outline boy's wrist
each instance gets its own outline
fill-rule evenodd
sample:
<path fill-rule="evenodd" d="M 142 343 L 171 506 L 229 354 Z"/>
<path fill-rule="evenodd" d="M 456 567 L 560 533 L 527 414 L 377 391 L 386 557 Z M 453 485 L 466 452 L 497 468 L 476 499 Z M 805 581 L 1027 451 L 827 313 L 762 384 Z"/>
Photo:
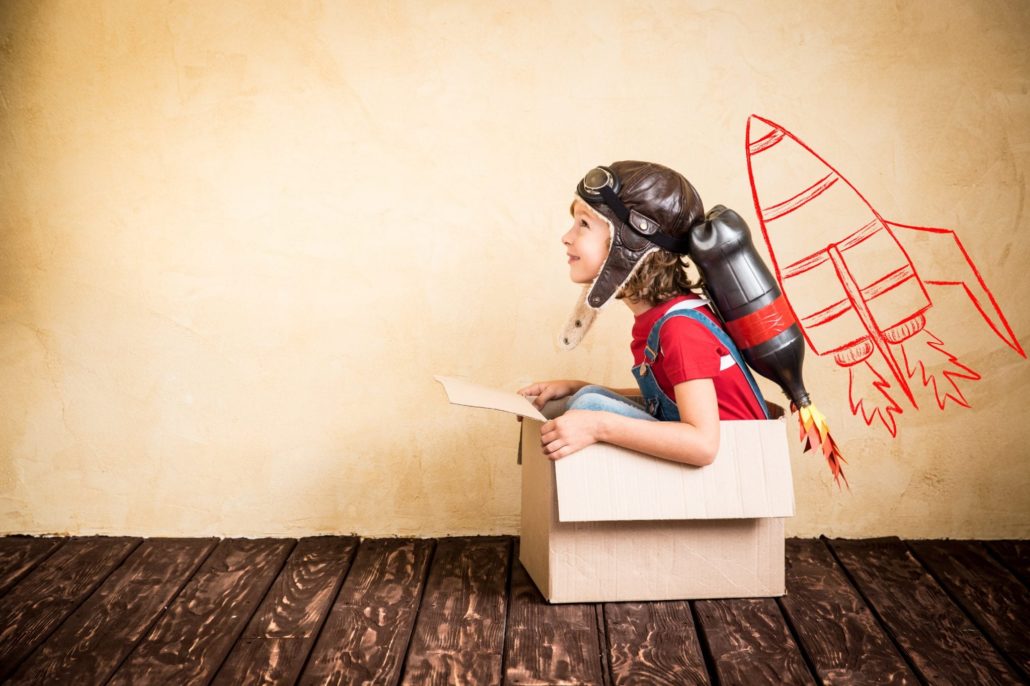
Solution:
<path fill-rule="evenodd" d="M 614 413 L 605 411 L 597 412 L 598 420 L 595 439 L 600 442 L 611 443 L 611 436 L 614 430 L 613 424 L 619 421 L 620 416 Z"/>

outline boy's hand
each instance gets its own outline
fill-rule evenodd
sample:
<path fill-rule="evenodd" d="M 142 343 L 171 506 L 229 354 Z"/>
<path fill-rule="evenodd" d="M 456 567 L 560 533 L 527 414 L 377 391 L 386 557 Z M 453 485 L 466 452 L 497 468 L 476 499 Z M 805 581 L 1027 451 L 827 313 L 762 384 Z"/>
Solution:
<path fill-rule="evenodd" d="M 537 396 L 531 400 L 536 409 L 542 409 L 548 401 L 565 397 L 573 394 L 588 383 L 576 380 L 553 380 L 549 381 L 537 382 L 518 390 L 517 393 L 524 396 Z"/>
<path fill-rule="evenodd" d="M 545 455 L 552 460 L 560 459 L 597 442 L 604 417 L 608 413 L 601 411 L 579 410 L 569 410 L 559 417 L 543 424 L 541 428 L 541 444 Z"/>

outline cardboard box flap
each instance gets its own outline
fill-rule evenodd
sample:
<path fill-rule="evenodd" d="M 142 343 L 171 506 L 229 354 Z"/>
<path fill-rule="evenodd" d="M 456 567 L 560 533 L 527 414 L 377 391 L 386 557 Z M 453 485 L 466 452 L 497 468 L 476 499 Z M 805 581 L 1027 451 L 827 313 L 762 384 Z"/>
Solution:
<path fill-rule="evenodd" d="M 516 393 L 489 388 L 460 378 L 437 375 L 433 377 L 443 385 L 450 402 L 454 404 L 498 410 L 509 413 L 542 421 L 546 421 L 544 415 L 526 398 Z"/>
<path fill-rule="evenodd" d="M 653 457 L 607 444 L 596 444 L 587 452 L 575 453 L 554 463 L 560 522 L 599 521 L 789 517 L 794 515 L 794 497 L 785 421 L 779 420 L 721 421 L 720 451 L 713 463 L 702 468 Z"/>

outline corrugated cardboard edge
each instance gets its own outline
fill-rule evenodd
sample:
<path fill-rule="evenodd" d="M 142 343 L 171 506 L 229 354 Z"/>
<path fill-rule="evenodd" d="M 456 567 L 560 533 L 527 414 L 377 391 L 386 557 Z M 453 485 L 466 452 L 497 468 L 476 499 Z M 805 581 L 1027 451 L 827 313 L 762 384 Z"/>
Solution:
<path fill-rule="evenodd" d="M 555 487 L 553 466 L 539 448 L 539 435 L 541 422 L 531 419 L 524 419 L 522 423 L 522 443 L 524 447 L 522 470 L 520 541 L 519 560 L 537 586 L 545 596 L 550 596 L 549 573 L 551 549 L 549 544 L 551 537 L 549 532 L 553 522 L 557 522 L 557 492 Z M 536 488 L 526 488 L 526 483 L 537 484 Z"/>

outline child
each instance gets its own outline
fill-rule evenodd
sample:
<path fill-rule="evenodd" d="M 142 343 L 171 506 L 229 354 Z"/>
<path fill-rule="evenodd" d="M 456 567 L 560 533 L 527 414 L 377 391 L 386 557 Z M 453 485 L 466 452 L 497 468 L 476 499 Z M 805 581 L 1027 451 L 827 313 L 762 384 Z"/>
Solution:
<path fill-rule="evenodd" d="M 573 225 L 561 238 L 567 252 L 571 281 L 584 285 L 583 295 L 559 340 L 562 347 L 569 350 L 581 341 L 598 310 L 613 298 L 622 300 L 635 315 L 631 347 L 639 389 L 611 389 L 575 380 L 554 380 L 535 383 L 518 390 L 540 408 L 548 401 L 570 396 L 565 414 L 542 425 L 542 449 L 552 459 L 561 459 L 595 442 L 606 442 L 673 461 L 702 466 L 712 463 L 719 448 L 719 420 L 766 418 L 761 398 L 728 340 L 707 301 L 692 291 L 698 284 L 689 282 L 681 255 L 687 254 L 691 229 L 704 221 L 703 207 L 695 189 L 681 174 L 660 165 L 640 162 L 615 162 L 609 167 L 596 167 L 580 182 L 572 206 Z M 642 394 L 647 407 L 625 396 Z M 701 312 L 700 320 L 684 314 L 685 309 Z"/>

